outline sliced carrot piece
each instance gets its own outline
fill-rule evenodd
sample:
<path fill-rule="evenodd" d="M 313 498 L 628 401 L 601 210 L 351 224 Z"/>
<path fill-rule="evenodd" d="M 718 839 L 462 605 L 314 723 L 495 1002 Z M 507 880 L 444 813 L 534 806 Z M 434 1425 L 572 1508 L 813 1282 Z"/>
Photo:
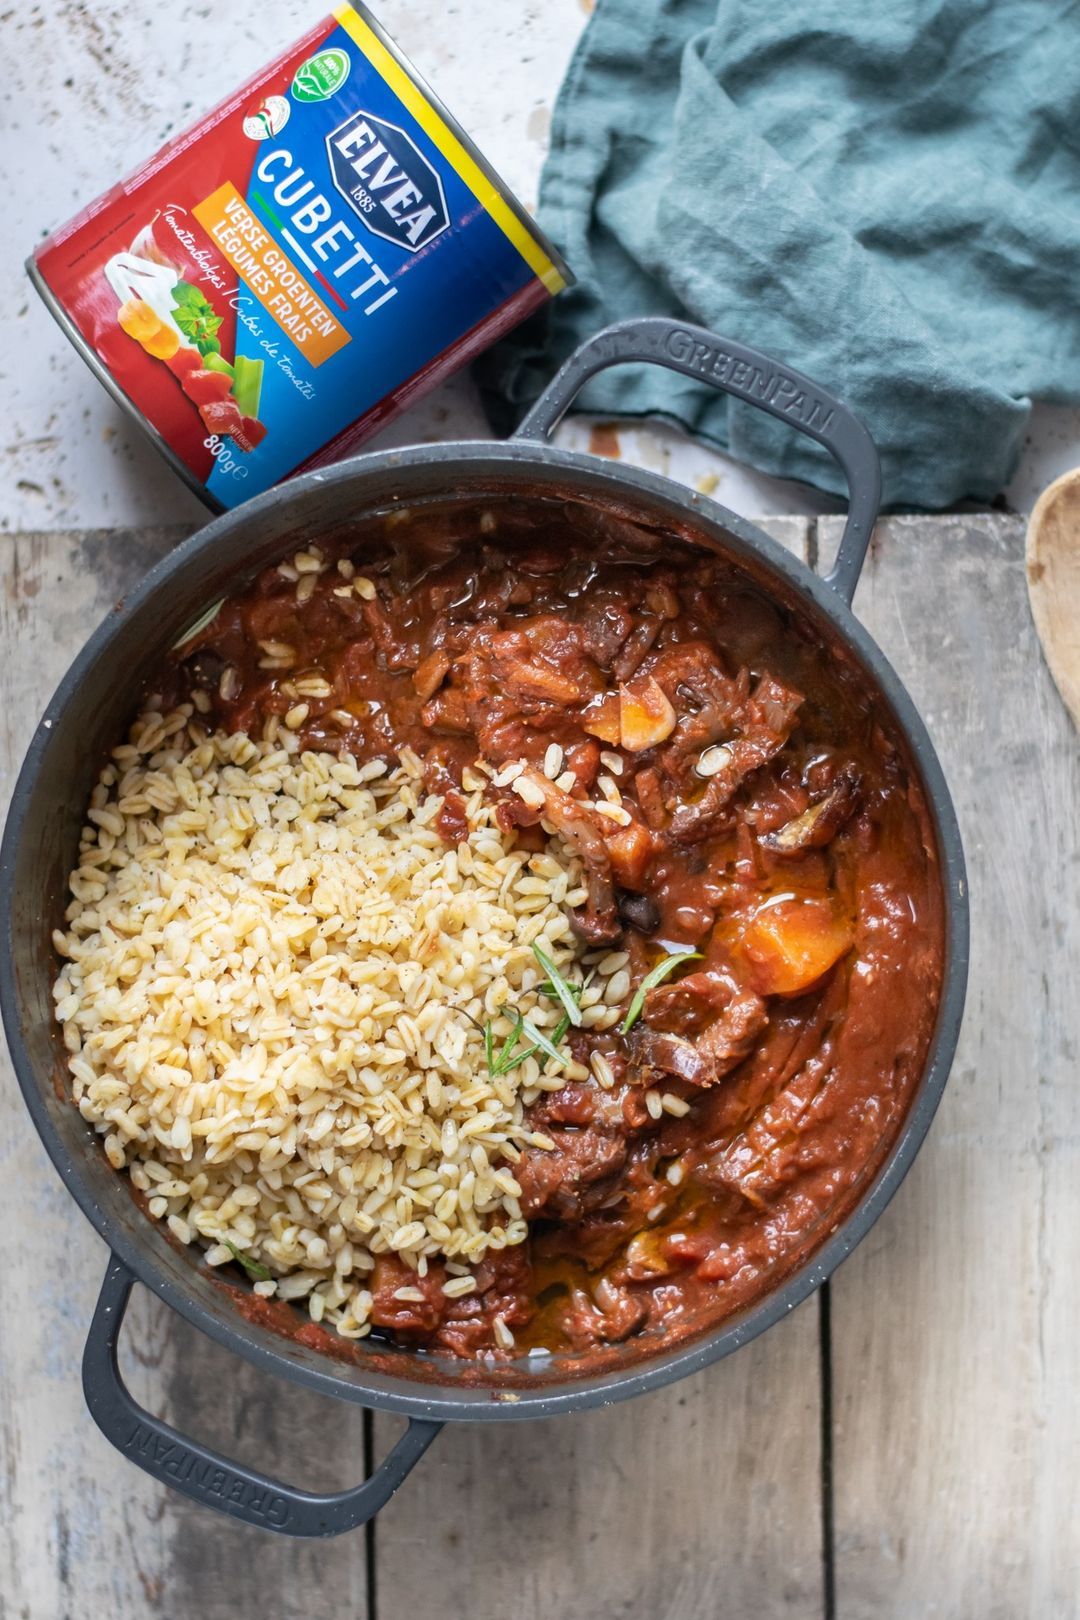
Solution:
<path fill-rule="evenodd" d="M 141 343 L 159 331 L 163 324 L 159 317 L 149 304 L 140 299 L 134 298 L 124 302 L 118 310 L 117 319 L 121 327 L 127 334 Z"/>
<path fill-rule="evenodd" d="M 144 350 L 154 357 L 166 361 L 176 354 L 180 346 L 180 341 L 176 332 L 170 327 L 162 323 L 157 331 L 140 340 Z"/>
<path fill-rule="evenodd" d="M 818 981 L 852 945 L 853 931 L 849 921 L 839 917 L 828 900 L 794 897 L 764 904 L 745 926 L 737 950 L 747 965 L 753 986 L 762 995 L 794 996 L 801 993 Z"/>

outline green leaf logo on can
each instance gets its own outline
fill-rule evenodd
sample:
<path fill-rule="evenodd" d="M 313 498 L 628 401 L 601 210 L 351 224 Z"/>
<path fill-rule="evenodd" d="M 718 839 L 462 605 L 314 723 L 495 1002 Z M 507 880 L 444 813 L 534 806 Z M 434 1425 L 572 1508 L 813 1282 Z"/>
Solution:
<path fill-rule="evenodd" d="M 291 87 L 291 95 L 299 102 L 312 103 L 327 100 L 339 90 L 348 77 L 351 65 L 349 56 L 341 49 L 330 48 L 317 53 L 303 62 L 296 72 Z"/>

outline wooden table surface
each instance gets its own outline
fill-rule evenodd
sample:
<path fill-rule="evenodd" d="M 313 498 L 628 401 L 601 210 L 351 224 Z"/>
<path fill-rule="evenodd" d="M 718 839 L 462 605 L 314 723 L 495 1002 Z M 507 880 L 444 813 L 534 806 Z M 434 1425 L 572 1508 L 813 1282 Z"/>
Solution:
<path fill-rule="evenodd" d="M 155 1484 L 111 1449 L 87 1417 L 79 1386 L 79 1356 L 107 1256 L 44 1157 L 5 1061 L 0 1097 L 0 1218 L 7 1237 L 0 1301 L 0 1620 L 339 1620 L 883 1620 L 1065 1620 L 1080 1613 L 1080 1405 L 1075 1396 L 1080 1355 L 1080 746 L 1043 666 L 1026 606 L 1020 521 L 993 515 L 882 522 L 855 606 L 907 682 L 941 753 L 964 829 L 972 893 L 973 969 L 963 1038 L 941 1111 L 914 1169 L 888 1212 L 828 1287 L 765 1336 L 699 1376 L 629 1404 L 551 1423 L 447 1428 L 373 1528 L 327 1543 L 295 1543 L 218 1518 Z M 125 1371 L 138 1398 L 174 1422 L 298 1483 L 325 1488 L 354 1483 L 398 1426 L 255 1373 L 138 1290 L 125 1333 Z M 33 726 L 68 661 L 109 606 L 176 539 L 175 531 L 5 535 L 0 677 L 4 803 Z M 836 544 L 837 523 L 784 519 L 774 528 L 811 557 Z"/>

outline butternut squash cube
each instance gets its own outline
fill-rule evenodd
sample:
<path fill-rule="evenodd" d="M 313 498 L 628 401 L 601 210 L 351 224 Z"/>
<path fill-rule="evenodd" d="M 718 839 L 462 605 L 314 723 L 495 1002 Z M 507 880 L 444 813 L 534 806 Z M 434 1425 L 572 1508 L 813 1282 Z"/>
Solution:
<path fill-rule="evenodd" d="M 654 840 L 650 832 L 637 821 L 627 826 L 619 828 L 606 838 L 613 876 L 619 887 L 639 892 L 644 888 L 646 874 L 655 850 Z"/>
<path fill-rule="evenodd" d="M 810 988 L 842 957 L 852 944 L 853 932 L 850 923 L 837 915 L 827 899 L 793 897 L 765 904 L 757 911 L 744 930 L 737 950 L 747 964 L 754 989 L 761 995 L 795 996 Z"/>

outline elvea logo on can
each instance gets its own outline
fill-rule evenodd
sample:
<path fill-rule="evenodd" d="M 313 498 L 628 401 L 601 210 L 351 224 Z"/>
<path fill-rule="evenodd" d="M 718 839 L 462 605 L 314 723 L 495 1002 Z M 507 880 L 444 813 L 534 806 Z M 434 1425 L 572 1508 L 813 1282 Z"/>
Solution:
<path fill-rule="evenodd" d="M 325 138 L 333 183 L 372 233 L 412 252 L 422 249 L 449 227 L 449 216 L 441 179 L 404 130 L 365 111 L 359 111 Z"/>

